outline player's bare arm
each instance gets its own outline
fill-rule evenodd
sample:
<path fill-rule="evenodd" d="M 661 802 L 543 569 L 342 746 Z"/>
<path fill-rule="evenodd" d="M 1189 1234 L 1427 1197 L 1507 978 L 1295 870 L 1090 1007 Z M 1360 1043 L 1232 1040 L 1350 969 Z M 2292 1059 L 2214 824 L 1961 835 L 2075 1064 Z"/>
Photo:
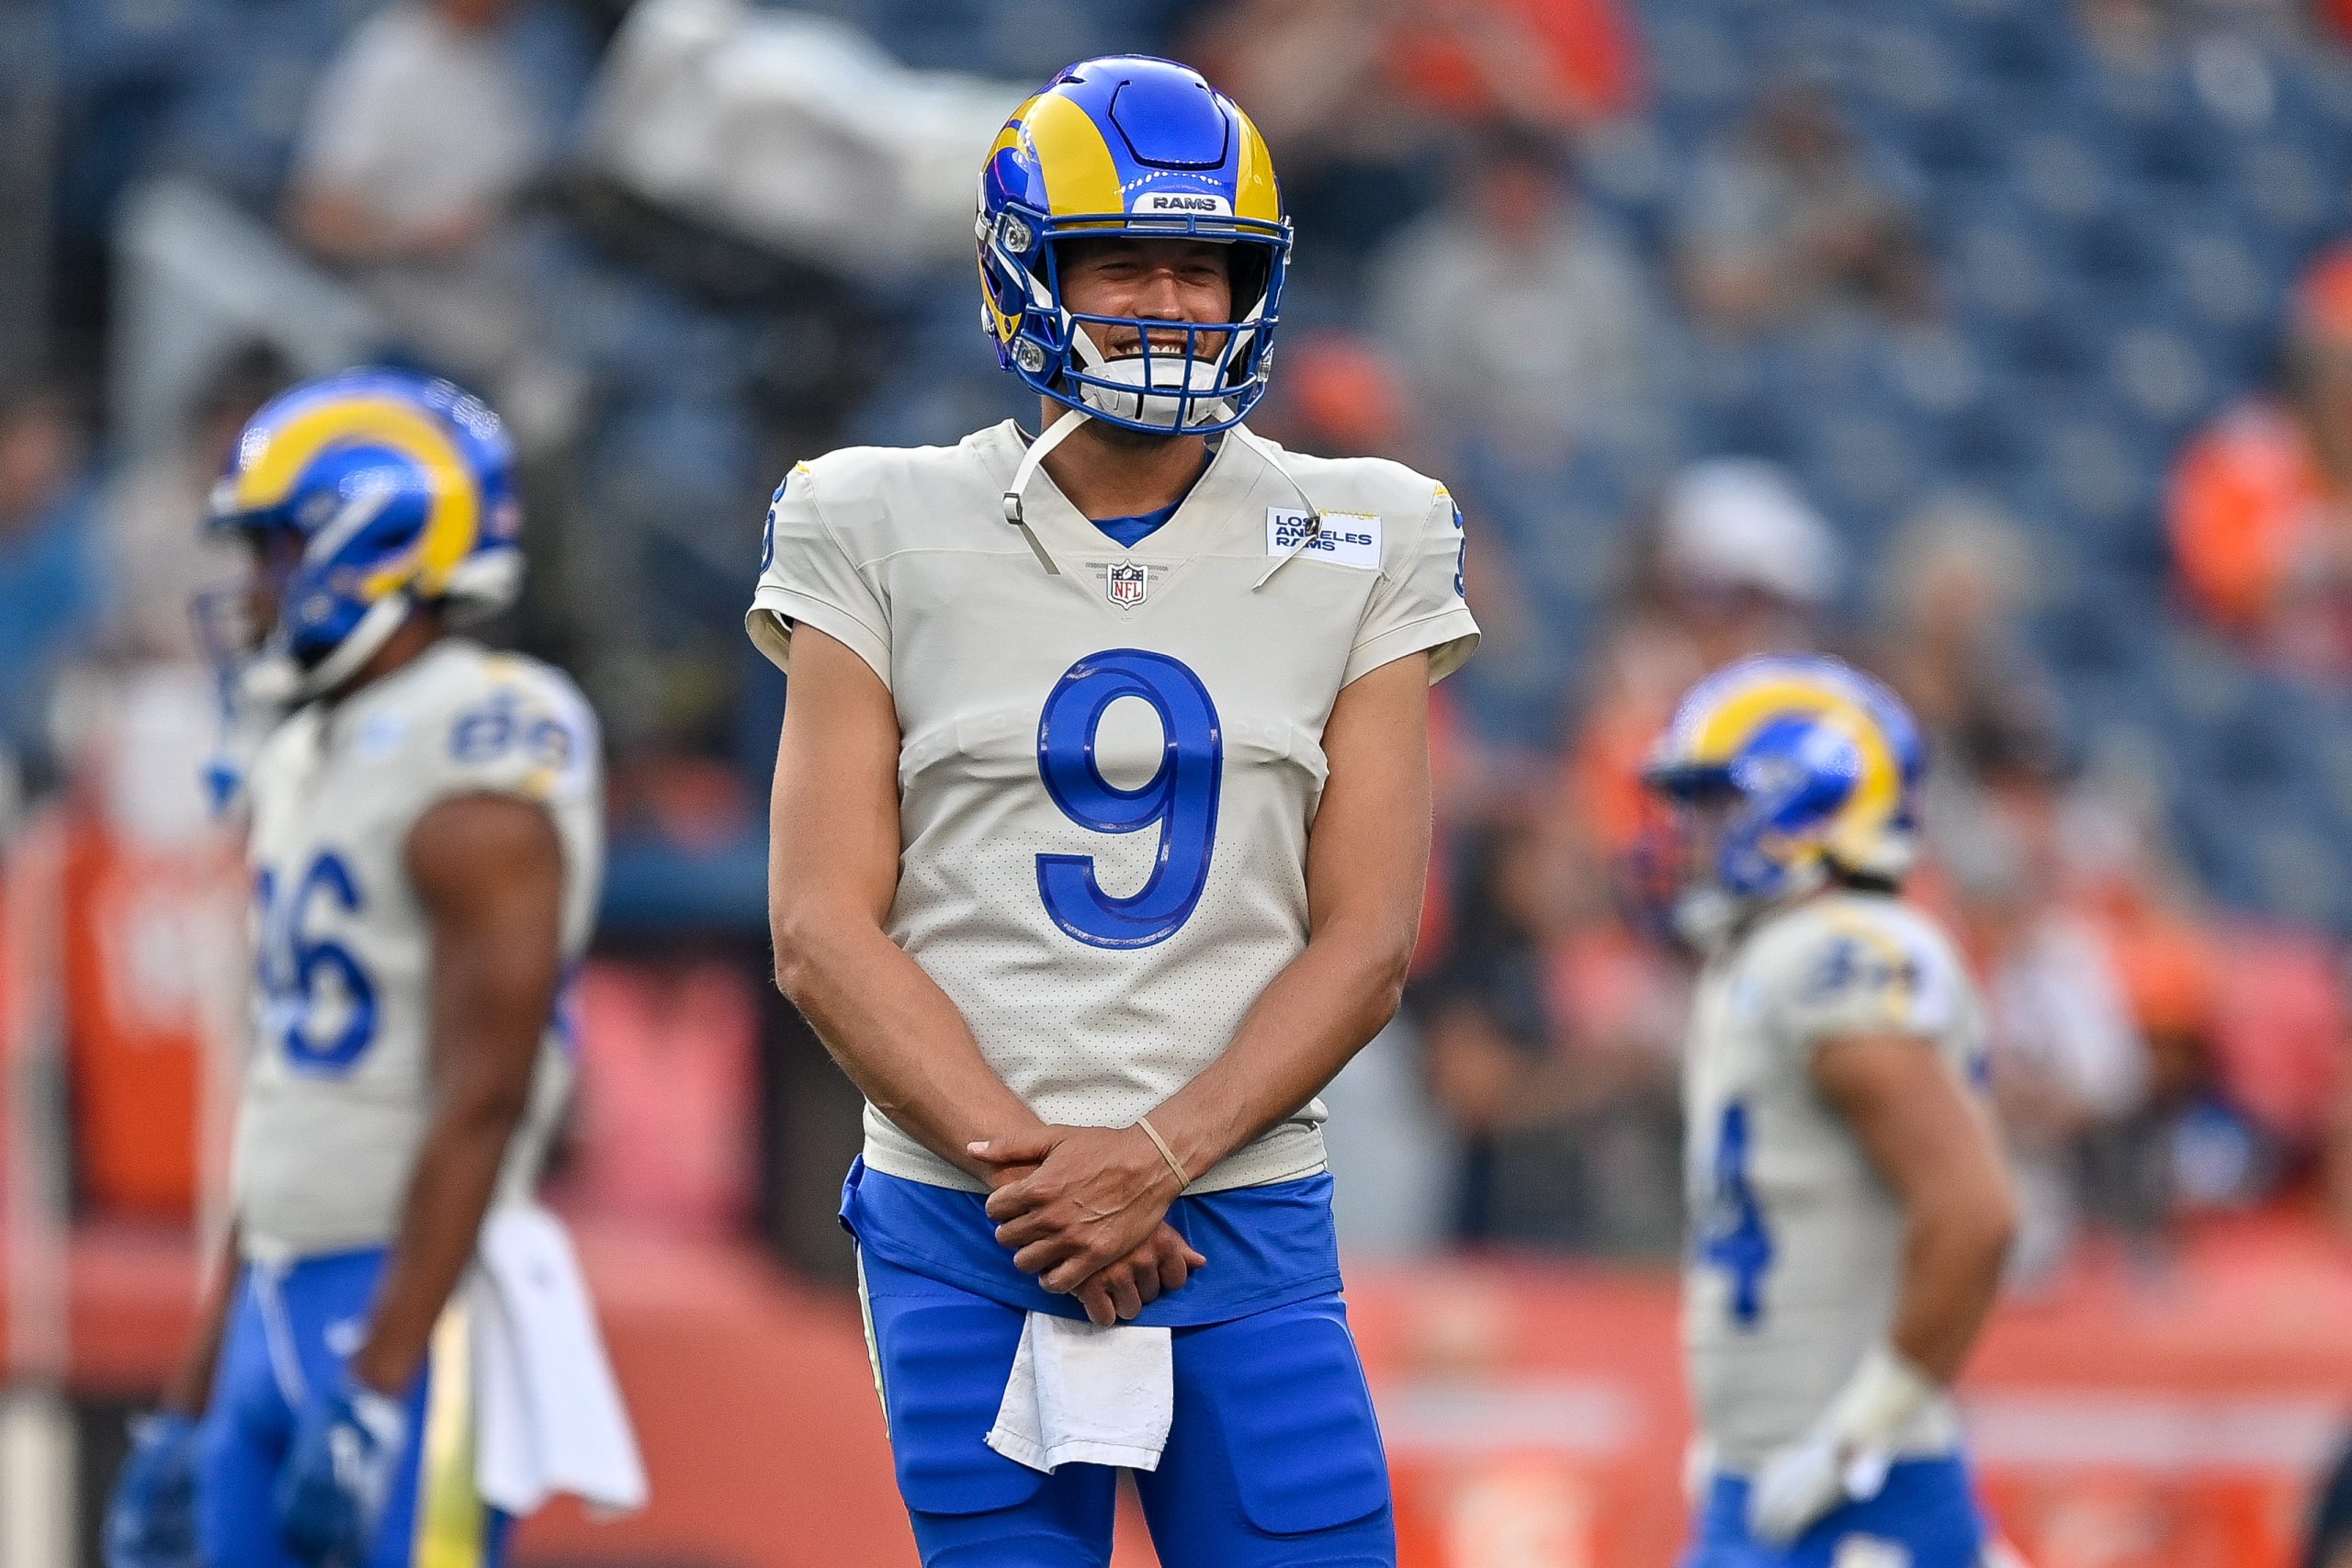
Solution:
<path fill-rule="evenodd" d="M 187 1352 L 163 1392 L 160 1408 L 191 1417 L 200 1416 L 207 1408 L 241 1265 L 240 1240 L 232 1224 L 212 1260 L 194 1334 Z"/>
<path fill-rule="evenodd" d="M 792 675 L 773 787 L 769 900 L 778 986 L 803 1012 L 846 1075 L 893 1122 L 960 1168 L 993 1183 L 1025 1175 L 1026 1163 L 983 1161 L 967 1145 L 994 1131 L 1040 1129 L 1039 1118 L 990 1070 L 954 1002 L 883 929 L 899 874 L 899 727 L 888 692 L 869 667 L 843 644 L 809 626 L 795 633 Z M 1106 1261 L 1117 1265 L 1083 1300 L 1097 1323 L 1136 1314 L 1143 1303 L 1181 1286 L 1205 1259 L 1155 1217 Z"/>
<path fill-rule="evenodd" d="M 2017 1221 L 2017 1201 L 1986 1115 L 1943 1057 L 1921 1041 L 1905 1036 L 1869 1035 L 1825 1041 L 1814 1057 L 1813 1075 L 1822 1092 L 1846 1118 L 1901 1205 L 1905 1222 L 1902 1270 L 1889 1341 L 1894 1350 L 1937 1384 L 1947 1384 L 1957 1375 L 1993 1304 Z"/>
<path fill-rule="evenodd" d="M 445 800 L 420 816 L 406 844 L 407 870 L 431 928 L 431 1113 L 368 1338 L 351 1360 L 354 1377 L 380 1391 L 404 1389 L 420 1366 L 435 1324 L 472 1257 L 508 1144 L 528 1106 L 532 1074 L 560 979 L 563 854 L 554 822 L 545 807 L 520 798 L 475 794 Z"/>
<path fill-rule="evenodd" d="M 1205 1170 L 1313 1098 L 1395 1013 L 1417 935 L 1430 845 L 1430 797 L 1427 734 L 1427 655 L 1416 653 L 1374 670 L 1341 690 L 1323 737 L 1330 771 L 1309 838 L 1306 869 L 1310 930 L 1306 946 L 1261 994 L 1222 1055 L 1148 1117 L 1187 1172 Z M 988 1207 L 1017 1264 L 1051 1290 L 1069 1290 L 1157 1225 L 1179 1190 L 1170 1164 L 1143 1129 L 1051 1128 L 995 1136 L 986 1147 L 991 1159 L 1042 1162 L 1035 1174 L 998 1189 Z"/>
<path fill-rule="evenodd" d="M 1778 1452 L 1759 1472 L 1749 1504 L 1751 1527 L 1762 1540 L 1789 1541 L 1848 1495 L 1868 1495 L 1880 1483 L 1895 1435 L 1932 1404 L 1961 1367 L 1992 1304 L 2016 1221 L 2015 1203 L 1989 1126 L 1949 1063 L 1925 1040 L 1897 1033 L 1833 1037 L 1817 1047 L 1813 1081 L 1847 1121 L 1868 1158 L 1895 1196 L 1903 1216 L 1903 1240 L 1893 1315 L 1883 1342 L 1869 1350 L 1810 1438 Z"/>
<path fill-rule="evenodd" d="M 947 996 L 883 929 L 898 880 L 900 831 L 898 797 L 899 729 L 889 693 L 874 672 L 844 645 L 809 626 L 794 635 L 791 678 L 772 791 L 769 904 L 777 984 L 804 1014 L 853 1083 L 891 1121 L 946 1159 L 984 1179 L 990 1170 L 964 1146 L 991 1128 L 1033 1126 L 1037 1119 L 987 1066 L 968 1028 Z"/>

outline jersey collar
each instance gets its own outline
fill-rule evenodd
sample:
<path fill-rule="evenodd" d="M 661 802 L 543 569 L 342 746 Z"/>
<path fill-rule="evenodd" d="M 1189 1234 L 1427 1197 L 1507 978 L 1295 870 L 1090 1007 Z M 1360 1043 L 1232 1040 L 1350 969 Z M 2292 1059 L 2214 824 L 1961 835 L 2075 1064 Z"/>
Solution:
<path fill-rule="evenodd" d="M 1211 551 L 1255 486 L 1258 465 L 1265 460 L 1238 425 L 1219 437 L 1208 463 L 1170 518 L 1130 549 L 1105 534 L 1074 506 L 1041 469 L 1024 488 L 1024 519 L 1056 557 L 1074 561 L 1127 558 L 1173 562 Z M 1008 420 L 986 433 L 981 447 L 993 482 L 1000 489 L 1009 483 L 1031 439 L 1015 420 Z M 1000 517 L 996 523 L 1017 543 L 1018 533 Z"/>

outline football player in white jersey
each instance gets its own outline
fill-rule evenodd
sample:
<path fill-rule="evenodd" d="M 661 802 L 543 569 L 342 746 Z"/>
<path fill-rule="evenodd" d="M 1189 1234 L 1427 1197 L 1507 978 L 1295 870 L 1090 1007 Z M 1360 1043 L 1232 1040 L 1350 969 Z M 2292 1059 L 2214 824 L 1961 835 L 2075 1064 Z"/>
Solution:
<path fill-rule="evenodd" d="M 107 1525 L 112 1568 L 458 1565 L 501 1562 L 510 1519 L 478 1493 L 468 1315 L 453 1296 L 485 1230 L 526 1204 L 572 1075 L 558 992 L 590 936 L 603 852 L 598 735 L 585 701 L 555 669 L 451 636 L 453 624 L 511 601 L 521 564 L 507 442 L 492 411 L 447 384 L 394 371 L 356 371 L 296 388 L 254 415 L 212 498 L 211 526 L 248 543 L 254 569 L 236 598 L 266 637 L 232 668 L 246 697 L 283 708 L 246 775 L 255 945 L 253 1023 L 234 1146 L 231 1247 L 199 1334 L 161 1411 L 141 1422 Z"/>
<path fill-rule="evenodd" d="M 1684 698 L 1648 770 L 1647 783 L 1677 804 L 1686 829 L 1688 883 L 1677 920 L 1705 954 L 1686 1052 L 1687 1174 L 1694 1235 L 1685 1290 L 1685 1338 L 1701 1441 L 1692 1471 L 1705 1484 L 1687 1568 L 1973 1568 L 1992 1552 L 1961 1452 L 1959 1426 L 1947 1392 L 1991 1307 L 2015 1224 L 2014 1200 L 1984 1101 L 1985 1018 L 1976 992 L 1947 933 L 1898 893 L 1912 859 L 1921 745 L 1911 717 L 1883 684 L 1827 658 L 1755 657 L 1706 678 Z"/>
<path fill-rule="evenodd" d="M 944 448 L 841 450 L 794 469 L 773 502 L 750 633 L 791 675 L 773 797 L 772 916 L 779 979 L 869 1100 L 865 1152 L 844 1189 L 899 1482 L 926 1563 L 1019 1568 L 1107 1563 L 1116 1471 L 1130 1469 L 1167 1568 L 1395 1562 L 1385 1460 L 1339 1290 L 1317 1092 L 1392 1014 L 1413 944 L 1430 835 L 1426 687 L 1468 657 L 1477 631 L 1462 596 L 1460 518 L 1444 487 L 1393 463 L 1290 454 L 1240 424 L 1264 389 L 1291 240 L 1266 147 L 1246 115 L 1188 67 L 1120 56 L 1076 64 L 1016 109 L 986 157 L 977 220 L 985 323 L 1005 367 L 1041 396 L 1041 435 L 1007 422 Z"/>

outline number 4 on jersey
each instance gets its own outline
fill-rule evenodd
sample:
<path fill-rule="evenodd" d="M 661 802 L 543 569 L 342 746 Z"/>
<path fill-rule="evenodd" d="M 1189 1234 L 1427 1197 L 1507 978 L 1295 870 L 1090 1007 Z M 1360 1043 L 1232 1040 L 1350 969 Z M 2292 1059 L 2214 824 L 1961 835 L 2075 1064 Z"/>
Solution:
<path fill-rule="evenodd" d="M 1762 1207 L 1749 1179 L 1750 1131 L 1747 1105 L 1735 1100 L 1724 1107 L 1715 1146 L 1715 1185 L 1711 1206 L 1703 1217 L 1697 1240 L 1702 1259 L 1726 1271 L 1730 1287 L 1729 1313 L 1736 1326 L 1751 1329 L 1761 1318 L 1761 1284 L 1771 1265 L 1774 1248 Z"/>

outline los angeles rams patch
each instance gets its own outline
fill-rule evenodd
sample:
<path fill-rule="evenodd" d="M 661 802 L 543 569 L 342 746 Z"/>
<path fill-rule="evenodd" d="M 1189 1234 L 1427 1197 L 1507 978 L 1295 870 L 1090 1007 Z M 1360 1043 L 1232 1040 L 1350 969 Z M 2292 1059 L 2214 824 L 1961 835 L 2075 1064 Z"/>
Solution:
<path fill-rule="evenodd" d="M 1315 525 L 1317 514 L 1296 508 L 1269 507 L 1266 525 L 1268 554 L 1280 557 L 1295 552 L 1307 558 L 1363 570 L 1378 570 L 1382 563 L 1381 536 L 1382 518 L 1377 514 L 1327 511 L 1319 513 L 1319 525 Z"/>

